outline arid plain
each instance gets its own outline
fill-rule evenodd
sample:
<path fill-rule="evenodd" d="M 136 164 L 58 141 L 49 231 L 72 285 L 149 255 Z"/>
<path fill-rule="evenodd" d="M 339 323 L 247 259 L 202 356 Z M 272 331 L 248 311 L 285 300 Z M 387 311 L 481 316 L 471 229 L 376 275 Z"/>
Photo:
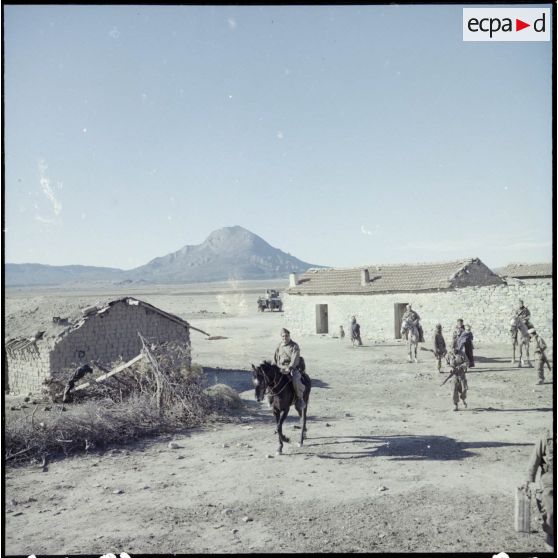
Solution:
<path fill-rule="evenodd" d="M 236 283 L 99 290 L 95 287 L 60 290 L 7 289 L 6 294 L 6 336 L 32 331 L 35 312 L 63 315 L 64 304 L 77 301 L 92 305 L 99 297 L 132 295 L 188 320 L 193 325 L 220 339 L 210 340 L 192 331 L 192 360 L 205 368 L 207 381 L 228 383 L 240 392 L 246 408 L 229 422 L 146 440 L 134 445 L 52 461 L 46 473 L 36 465 L 5 469 L 6 554 L 157 553 L 300 552 L 545 552 L 543 540 L 533 504 L 532 534 L 514 532 L 514 488 L 525 480 L 528 457 L 540 431 L 552 424 L 553 388 L 551 374 L 546 384 L 536 386 L 536 369 L 510 365 L 511 345 L 476 345 L 477 367 L 469 371 L 468 409 L 453 413 L 450 383 L 440 386 L 445 376 L 436 372 L 433 354 L 420 350 L 418 363 L 408 364 L 402 342 L 376 343 L 363 331 L 364 347 L 352 348 L 349 339 L 291 334 L 300 346 L 314 384 L 309 405 L 308 438 L 303 448 L 296 447 L 295 415 L 288 417 L 286 433 L 291 439 L 282 456 L 275 456 L 274 419 L 266 405 L 255 402 L 249 366 L 273 355 L 284 320 L 283 313 L 257 312 L 256 299 L 267 287 L 285 288 L 286 283 L 269 281 Z M 431 348 L 432 332 L 426 332 L 426 347 Z M 174 440 L 181 447 L 169 450 L 168 441 Z"/>

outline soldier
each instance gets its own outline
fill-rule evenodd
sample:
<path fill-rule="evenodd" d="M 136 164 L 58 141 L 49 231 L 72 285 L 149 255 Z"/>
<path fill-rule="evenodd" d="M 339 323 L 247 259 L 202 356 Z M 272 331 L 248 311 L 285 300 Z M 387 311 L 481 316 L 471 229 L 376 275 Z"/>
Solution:
<path fill-rule="evenodd" d="M 530 322 L 530 312 L 526 306 L 524 306 L 524 302 L 520 298 L 519 303 L 519 307 L 516 311 L 514 316 L 522 320 L 528 328 L 532 328 L 533 327 L 531 323 Z"/>
<path fill-rule="evenodd" d="M 339 335 L 340 339 L 344 339 L 345 335 L 345 333 L 342 325 L 340 325 L 339 328 Z"/>
<path fill-rule="evenodd" d="M 473 335 L 471 331 L 471 326 L 468 324 L 464 326 L 464 329 L 457 339 L 457 347 L 460 354 L 466 358 L 469 368 L 474 367 L 473 344 Z"/>
<path fill-rule="evenodd" d="M 453 393 L 454 411 L 459 411 L 458 406 L 459 398 L 461 398 L 464 406 L 467 407 L 466 399 L 468 387 L 466 376 L 467 366 L 465 362 L 465 358 L 462 355 L 450 353 L 448 356 L 447 361 L 451 368 L 451 372 L 447 377 L 442 384 L 443 385 L 451 378 L 453 378 Z"/>
<path fill-rule="evenodd" d="M 305 388 L 301 378 L 301 373 L 299 369 L 300 355 L 300 350 L 298 344 L 293 341 L 290 337 L 290 332 L 286 328 L 282 328 L 281 333 L 282 340 L 275 352 L 274 357 L 274 363 L 280 367 L 283 374 L 291 374 L 293 385 L 299 403 L 300 409 L 304 409 L 306 405 L 303 398 Z"/>
<path fill-rule="evenodd" d="M 543 338 L 539 336 L 534 328 L 528 329 L 531 339 L 533 339 L 536 345 L 535 354 L 538 355 L 539 360 L 538 361 L 538 384 L 544 384 L 544 367 L 546 363 L 550 370 L 550 365 L 547 357 L 545 353 L 547 346 Z"/>
<path fill-rule="evenodd" d="M 362 346 L 362 342 L 360 332 L 360 326 L 356 321 L 356 317 L 352 315 L 351 324 L 351 340 L 353 343 L 353 347 L 357 342 L 358 346 Z"/>
<path fill-rule="evenodd" d="M 442 373 L 442 367 L 441 360 L 445 357 L 447 353 L 446 344 L 444 338 L 442 334 L 442 325 L 438 323 L 436 326 L 436 331 L 434 341 L 434 354 L 437 360 L 437 368 L 439 373 Z"/>
<path fill-rule="evenodd" d="M 402 322 L 409 321 L 413 323 L 417 328 L 419 335 L 419 342 L 424 342 L 424 336 L 422 327 L 420 323 L 420 317 L 416 311 L 412 310 L 412 306 L 409 302 L 406 306 L 405 312 L 402 317 Z"/>
<path fill-rule="evenodd" d="M 541 490 L 535 491 L 537 506 L 542 516 L 543 524 L 542 528 L 545 533 L 545 542 L 553 551 L 555 544 L 554 517 L 554 497 L 553 482 L 555 438 L 551 427 L 543 433 L 535 445 L 530 458 L 528 469 L 526 485 L 528 487 L 530 483 L 534 483 L 539 468 L 541 473 L 540 478 Z"/>
<path fill-rule="evenodd" d="M 455 353 L 459 352 L 458 349 L 458 345 L 457 341 L 461 334 L 465 331 L 463 319 L 458 319 L 452 335 L 452 344 L 453 352 Z"/>

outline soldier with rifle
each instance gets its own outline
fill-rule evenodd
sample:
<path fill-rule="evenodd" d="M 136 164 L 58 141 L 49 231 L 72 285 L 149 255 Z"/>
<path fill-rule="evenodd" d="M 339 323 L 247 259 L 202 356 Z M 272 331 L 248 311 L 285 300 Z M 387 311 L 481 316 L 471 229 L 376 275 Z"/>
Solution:
<path fill-rule="evenodd" d="M 538 366 L 538 384 L 544 384 L 544 365 L 546 364 L 551 371 L 550 364 L 547 357 L 545 353 L 547 346 L 543 338 L 539 336 L 534 328 L 528 329 L 531 339 L 535 340 L 534 341 L 536 346 L 535 353 L 539 357 Z"/>
<path fill-rule="evenodd" d="M 451 369 L 450 373 L 441 385 L 443 386 L 450 378 L 453 378 L 453 393 L 454 411 L 459 411 L 458 406 L 459 398 L 461 398 L 463 405 L 467 407 L 466 399 L 468 387 L 466 376 L 467 366 L 464 357 L 460 354 L 449 353 L 446 360 Z"/>

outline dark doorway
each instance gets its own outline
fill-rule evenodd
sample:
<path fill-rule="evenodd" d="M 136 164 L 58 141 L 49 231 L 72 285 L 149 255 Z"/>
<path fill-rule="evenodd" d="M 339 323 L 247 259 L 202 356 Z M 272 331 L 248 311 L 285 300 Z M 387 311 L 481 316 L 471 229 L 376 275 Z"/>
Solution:
<path fill-rule="evenodd" d="M 405 309 L 408 303 L 394 303 L 394 329 L 395 339 L 401 339 L 401 331 L 402 317 L 405 311 Z"/>
<path fill-rule="evenodd" d="M 328 333 L 328 304 L 317 304 L 316 307 L 316 333 L 320 334 L 324 333 Z"/>

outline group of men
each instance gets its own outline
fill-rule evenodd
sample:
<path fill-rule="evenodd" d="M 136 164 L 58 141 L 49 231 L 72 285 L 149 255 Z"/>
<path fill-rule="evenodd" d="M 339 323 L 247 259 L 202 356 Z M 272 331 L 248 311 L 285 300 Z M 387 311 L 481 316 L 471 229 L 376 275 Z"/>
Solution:
<path fill-rule="evenodd" d="M 553 480 L 554 455 L 555 441 L 552 430 L 546 430 L 535 446 L 529 464 L 526 485 L 534 482 L 538 471 L 540 471 L 541 490 L 536 491 L 536 501 L 542 518 L 545 541 L 549 548 L 554 548 Z M 453 394 L 454 410 L 457 411 L 459 399 L 467 407 L 466 399 L 468 386 L 466 377 L 467 365 L 474 366 L 472 341 L 473 337 L 469 325 L 464 325 L 463 320 L 459 318 L 453 333 L 453 349 L 448 358 L 451 371 L 445 382 L 453 377 Z M 283 373 L 291 376 L 295 393 L 301 410 L 306 406 L 303 397 L 305 388 L 299 367 L 300 359 L 300 347 L 291 338 L 288 330 L 284 327 L 281 331 L 281 341 L 274 354 L 274 361 L 280 368 Z M 436 328 L 434 353 L 438 359 L 438 368 L 441 372 L 441 360 L 447 353 L 446 344 L 442 334 L 442 327 L 439 323 Z M 353 315 L 351 330 L 351 339 L 360 341 L 360 328 Z M 546 347 L 543 340 L 534 333 L 538 349 L 545 360 L 544 351 Z M 530 318 L 530 313 L 521 300 L 519 312 L 526 320 Z M 421 320 L 408 304 L 408 317 L 412 320 Z M 344 332 L 341 327 L 340 336 L 344 338 Z"/>

